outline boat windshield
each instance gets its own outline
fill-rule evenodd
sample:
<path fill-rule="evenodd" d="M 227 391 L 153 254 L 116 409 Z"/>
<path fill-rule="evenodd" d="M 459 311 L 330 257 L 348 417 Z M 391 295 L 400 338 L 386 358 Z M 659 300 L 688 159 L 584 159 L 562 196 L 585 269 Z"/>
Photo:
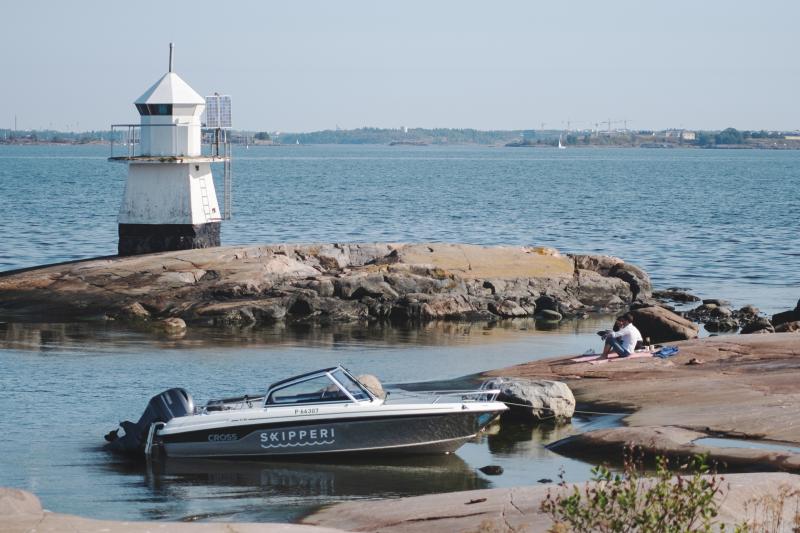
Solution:
<path fill-rule="evenodd" d="M 337 369 L 331 374 L 341 385 L 345 387 L 350 394 L 357 400 L 370 400 L 370 397 L 360 384 L 348 375 L 341 369 Z"/>
<path fill-rule="evenodd" d="M 278 405 L 282 405 L 308 403 L 319 403 L 351 401 L 349 397 L 345 394 L 337 384 L 333 382 L 327 374 L 323 374 L 298 382 L 292 383 L 270 392 L 265 404 Z"/>

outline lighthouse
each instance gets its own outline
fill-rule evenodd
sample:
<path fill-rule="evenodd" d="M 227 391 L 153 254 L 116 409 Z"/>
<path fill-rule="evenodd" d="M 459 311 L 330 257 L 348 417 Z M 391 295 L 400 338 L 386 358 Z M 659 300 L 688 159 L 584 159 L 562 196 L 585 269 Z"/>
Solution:
<path fill-rule="evenodd" d="M 217 96 L 203 98 L 173 71 L 173 46 L 170 42 L 169 70 L 133 103 L 140 116 L 140 124 L 112 124 L 112 139 L 120 140 L 127 149 L 125 155 L 115 155 L 113 140 L 110 160 L 128 164 L 128 176 L 118 218 L 118 255 L 128 255 L 220 246 L 220 225 L 223 218 L 230 218 L 230 146 L 227 140 L 227 130 L 230 126 L 230 98 Z M 221 213 L 212 176 L 212 163 L 222 163 L 224 168 L 225 212 Z M 215 112 L 213 117 L 204 116 L 208 102 Z M 203 134 L 212 139 L 204 155 Z"/>

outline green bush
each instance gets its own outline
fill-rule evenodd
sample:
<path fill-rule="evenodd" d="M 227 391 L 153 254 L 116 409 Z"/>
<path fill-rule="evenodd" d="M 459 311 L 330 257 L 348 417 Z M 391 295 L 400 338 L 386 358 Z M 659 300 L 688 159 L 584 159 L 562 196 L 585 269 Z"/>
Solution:
<path fill-rule="evenodd" d="M 602 532 L 675 533 L 712 531 L 712 527 L 725 527 L 715 524 L 719 503 L 714 497 L 721 493 L 723 479 L 710 469 L 704 456 L 696 456 L 673 472 L 666 457 L 657 457 L 655 474 L 645 477 L 643 454 L 638 448 L 629 448 L 625 451 L 623 471 L 615 474 L 604 465 L 592 469 L 592 482 L 586 484 L 583 490 L 574 485 L 569 489 L 563 479 L 557 492 L 549 491 L 540 508 L 556 522 L 550 532 Z"/>

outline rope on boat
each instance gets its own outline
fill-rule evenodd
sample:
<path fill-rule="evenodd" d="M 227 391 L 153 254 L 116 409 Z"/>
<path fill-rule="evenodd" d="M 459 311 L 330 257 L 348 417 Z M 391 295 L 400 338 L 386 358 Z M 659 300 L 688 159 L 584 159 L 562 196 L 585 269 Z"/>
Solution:
<path fill-rule="evenodd" d="M 616 412 L 604 412 L 583 410 L 579 410 L 575 409 L 574 413 L 584 414 L 599 415 L 613 416 L 624 415 L 628 413 Z M 554 412 L 554 409 L 542 406 L 543 407 L 535 407 L 529 404 L 524 404 L 512 402 L 502 401 L 503 404 L 517 406 L 525 408 L 532 408 Z"/>

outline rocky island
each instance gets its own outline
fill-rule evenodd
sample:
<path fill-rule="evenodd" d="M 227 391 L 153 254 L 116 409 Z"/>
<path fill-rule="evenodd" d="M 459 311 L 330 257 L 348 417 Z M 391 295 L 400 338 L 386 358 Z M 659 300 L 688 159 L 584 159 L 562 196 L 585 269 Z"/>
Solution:
<path fill-rule="evenodd" d="M 374 321 L 421 322 L 432 320 L 487 320 L 532 316 L 548 322 L 587 312 L 627 307 L 636 300 L 650 300 L 652 286 L 649 277 L 642 269 L 611 256 L 563 255 L 552 248 L 430 243 L 426 244 L 334 244 L 242 246 L 190 250 L 126 257 L 98 258 L 7 273 L 0 276 L 0 317 L 9 320 L 53 321 L 59 318 L 117 320 L 181 329 L 186 324 L 209 326 L 255 326 L 279 321 L 324 322 Z"/>

